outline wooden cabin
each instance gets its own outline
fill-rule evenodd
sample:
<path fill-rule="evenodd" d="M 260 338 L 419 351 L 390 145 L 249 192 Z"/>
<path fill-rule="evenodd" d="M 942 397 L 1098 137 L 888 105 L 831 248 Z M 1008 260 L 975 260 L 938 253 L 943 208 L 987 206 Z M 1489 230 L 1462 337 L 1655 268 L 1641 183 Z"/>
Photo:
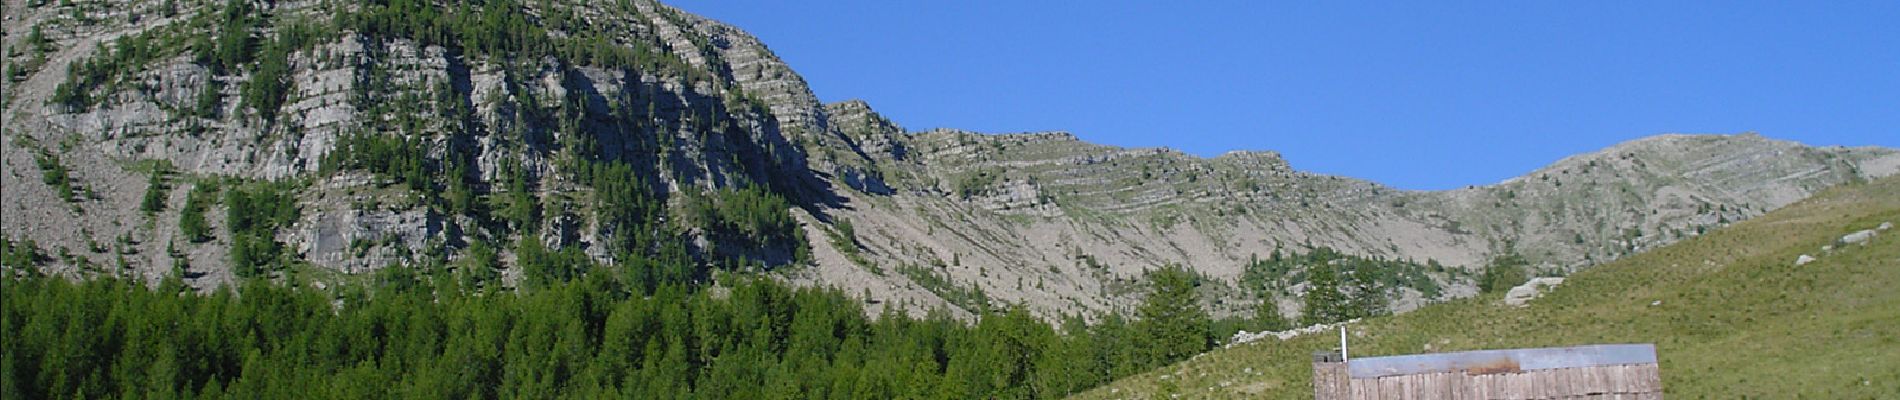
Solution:
<path fill-rule="evenodd" d="M 1615 344 L 1552 348 L 1518 349 L 1357 358 L 1348 359 L 1338 351 L 1317 352 L 1314 356 L 1314 387 L 1316 400 L 1433 399 L 1662 399 L 1662 389 L 1654 344 Z"/>

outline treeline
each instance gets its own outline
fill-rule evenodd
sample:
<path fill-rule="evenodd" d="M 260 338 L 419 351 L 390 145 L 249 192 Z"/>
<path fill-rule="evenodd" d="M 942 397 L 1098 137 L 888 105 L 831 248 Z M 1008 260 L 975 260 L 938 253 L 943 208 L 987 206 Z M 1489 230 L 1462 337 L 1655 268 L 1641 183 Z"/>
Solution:
<path fill-rule="evenodd" d="M 457 48 L 473 56 L 513 59 L 536 60 L 546 56 L 556 56 L 571 63 L 608 68 L 626 68 L 649 71 L 663 71 L 697 79 L 709 78 L 672 54 L 656 50 L 646 41 L 621 42 L 590 24 L 558 24 L 569 31 L 561 35 L 550 35 L 541 22 L 565 21 L 569 18 L 544 18 L 540 21 L 531 20 L 525 5 L 513 0 L 455 1 L 444 3 L 428 0 L 383 0 L 364 3 L 353 12 L 338 13 L 335 25 L 340 29 L 352 30 L 371 36 L 408 38 L 425 44 Z M 560 15 L 571 13 L 556 6 L 540 10 L 543 14 Z M 633 8 L 630 2 L 619 2 L 623 11 L 632 12 Z"/>
<path fill-rule="evenodd" d="M 48 102 L 78 113 L 89 110 L 104 100 L 98 95 L 118 92 L 128 79 L 153 61 L 189 52 L 211 75 L 190 114 L 217 119 L 223 83 L 216 76 L 235 76 L 250 72 L 239 93 L 243 104 L 264 121 L 272 122 L 291 90 L 289 61 L 295 53 L 333 40 L 346 30 L 378 38 L 404 38 L 430 45 L 442 45 L 473 56 L 505 60 L 534 60 L 553 55 L 573 64 L 661 72 L 699 81 L 715 81 L 710 73 L 693 68 L 677 56 L 657 49 L 645 40 L 617 40 L 612 33 L 587 23 L 568 23 L 573 12 L 556 5 L 540 12 L 559 14 L 565 33 L 551 34 L 528 15 L 526 6 L 514 0 L 459 1 L 387 0 L 346 5 L 340 2 L 327 20 L 277 20 L 248 0 L 226 0 L 220 7 L 204 7 L 186 20 L 158 29 L 122 37 L 93 57 L 70 64 L 66 81 L 57 86 Z M 43 46 L 43 35 L 35 35 L 35 48 Z M 631 13 L 632 4 L 623 2 L 619 7 Z M 8 74 L 24 72 L 14 67 Z"/>
<path fill-rule="evenodd" d="M 391 267 L 368 282 L 317 290 L 254 279 L 210 294 L 195 295 L 174 276 L 153 287 L 109 278 L 80 282 L 10 273 L 0 294 L 0 397 L 9 398 L 558 398 L 743 398 L 748 399 L 865 398 L 1055 398 L 1207 350 L 1206 315 L 1198 311 L 1185 272 L 1162 272 L 1138 322 L 1110 316 L 1093 326 L 1071 317 L 1058 329 L 1017 307 L 984 315 L 972 325 L 937 312 L 917 318 L 897 312 L 866 318 L 859 301 L 834 290 L 792 289 L 767 280 L 738 278 L 717 292 L 664 285 L 644 295 L 607 274 L 588 274 L 568 283 L 515 292 L 470 288 L 404 267 Z M 6 259 L 30 258 L 9 247 Z"/>

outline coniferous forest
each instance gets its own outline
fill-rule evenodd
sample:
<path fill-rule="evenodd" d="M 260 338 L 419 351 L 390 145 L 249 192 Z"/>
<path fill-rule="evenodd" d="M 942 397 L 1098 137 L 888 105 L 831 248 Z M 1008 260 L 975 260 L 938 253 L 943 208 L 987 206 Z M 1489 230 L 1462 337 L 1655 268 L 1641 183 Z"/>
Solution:
<path fill-rule="evenodd" d="M 1191 275 L 1177 268 L 1154 272 L 1156 284 L 1139 322 L 1109 316 L 1089 325 L 1074 316 L 1055 327 L 1017 306 L 966 322 L 944 314 L 867 316 L 859 302 L 835 290 L 790 288 L 768 280 L 735 277 L 732 284 L 712 289 L 666 284 L 646 293 L 606 274 L 588 274 L 568 283 L 522 290 L 474 289 L 453 278 L 419 275 L 406 268 L 391 268 L 362 284 L 316 289 L 256 279 L 206 294 L 195 293 L 174 276 L 154 286 L 110 278 L 79 281 L 17 273 L 5 279 L 0 301 L 1 395 L 6 398 L 605 398 L 1053 398 L 1181 359 L 1209 348 L 1208 318 L 1192 303 Z M 9 263 L 38 258 L 29 247 L 14 245 L 6 250 Z"/>

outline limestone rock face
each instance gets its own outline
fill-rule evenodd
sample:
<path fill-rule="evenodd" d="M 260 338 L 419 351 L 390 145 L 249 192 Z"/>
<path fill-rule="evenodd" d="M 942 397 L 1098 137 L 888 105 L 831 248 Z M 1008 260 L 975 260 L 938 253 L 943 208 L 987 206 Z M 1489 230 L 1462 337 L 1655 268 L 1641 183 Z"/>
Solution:
<path fill-rule="evenodd" d="M 304 259 L 315 264 L 337 269 L 346 273 L 361 273 L 408 261 L 403 255 L 425 251 L 431 240 L 439 240 L 445 236 L 449 218 L 429 210 L 379 204 L 381 199 L 392 196 L 388 191 L 367 190 L 351 191 L 373 186 L 368 182 L 374 178 L 361 174 L 340 175 L 314 191 L 315 199 L 306 198 L 300 219 L 279 235 Z M 328 197 L 338 195 L 344 198 L 334 199 Z"/>
<path fill-rule="evenodd" d="M 633 184 L 662 198 L 712 190 L 771 185 L 778 193 L 801 200 L 824 197 L 828 184 L 806 167 L 805 149 L 786 137 L 786 133 L 830 134 L 818 121 L 823 112 L 798 80 L 757 43 L 729 28 L 646 0 L 629 9 L 611 3 L 529 5 L 524 13 L 583 19 L 606 40 L 654 51 L 630 66 L 552 56 L 512 58 L 473 54 L 465 47 L 393 34 L 341 29 L 287 53 L 281 81 L 287 89 L 279 107 L 262 110 L 253 89 L 260 62 L 217 72 L 192 55 L 179 38 L 212 35 L 185 21 L 195 9 L 155 10 L 155 4 L 117 0 L 87 5 L 89 9 L 144 10 L 72 20 L 58 7 L 31 7 L 6 14 L 9 41 L 36 27 L 55 43 L 11 61 L 44 58 L 28 71 L 24 85 L 8 85 L 5 148 L 9 160 L 32 160 L 44 154 L 70 169 L 77 186 L 101 194 L 69 202 L 54 200 L 46 189 L 13 184 L 19 177 L 40 175 L 33 163 L 6 162 L 6 236 L 89 250 L 94 261 L 126 255 L 128 267 L 153 278 L 169 272 L 174 260 L 187 260 L 195 268 L 220 269 L 220 260 L 166 257 L 163 250 L 207 248 L 214 254 L 230 244 L 222 238 L 201 244 L 173 241 L 182 191 L 174 190 L 165 211 L 139 218 L 136 211 L 152 165 L 168 166 L 168 180 L 182 190 L 195 181 L 301 181 L 300 219 L 278 231 L 278 239 L 309 264 L 353 274 L 411 261 L 433 246 L 445 246 L 453 257 L 473 239 L 507 236 L 515 229 L 461 215 L 450 216 L 418 199 L 413 185 L 324 165 L 348 136 L 395 137 L 415 141 L 430 179 L 465 180 L 477 196 L 497 193 L 516 177 L 529 181 L 532 201 L 568 211 L 546 213 L 544 242 L 585 247 L 588 254 L 610 261 L 595 221 L 574 221 L 575 215 L 586 216 L 590 189 L 561 160 L 581 157 L 629 165 L 642 180 Z M 58 87 L 77 87 L 67 65 L 90 63 L 119 51 L 129 38 L 145 41 L 159 54 L 139 64 L 117 66 L 106 81 L 82 90 L 95 100 L 79 106 L 51 102 Z M 330 26 L 331 5 L 292 1 L 257 11 L 270 19 Z M 83 245 L 116 237 L 150 237 L 124 241 L 125 250 Z M 269 42 L 281 26 L 262 27 L 257 40 Z M 78 273 L 91 267 L 61 263 L 51 270 Z M 221 274 L 202 274 L 201 287 L 221 284 Z M 459 176 L 447 175 L 465 157 L 468 168 Z M 793 125 L 776 113 L 808 116 Z M 575 33 L 549 26 L 551 38 Z M 66 221 L 25 216 L 62 215 Z M 208 214 L 222 213 L 215 200 Z"/>

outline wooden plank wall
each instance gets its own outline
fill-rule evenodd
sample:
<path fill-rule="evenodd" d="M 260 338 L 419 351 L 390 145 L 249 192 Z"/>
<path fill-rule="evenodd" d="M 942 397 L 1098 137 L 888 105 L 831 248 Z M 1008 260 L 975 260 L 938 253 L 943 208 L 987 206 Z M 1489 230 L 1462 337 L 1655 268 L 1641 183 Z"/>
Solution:
<path fill-rule="evenodd" d="M 1315 371 L 1314 378 L 1315 400 L 1348 400 L 1348 389 L 1352 383 L 1347 370 L 1347 365 L 1343 362 L 1314 362 Z"/>
<path fill-rule="evenodd" d="M 1564 399 L 1662 399 L 1662 391 L 1658 366 L 1654 364 L 1632 364 L 1577 368 L 1567 368 L 1492 374 L 1470 375 L 1463 372 L 1452 372 L 1351 379 L 1348 399 L 1499 399 L 1522 400 Z"/>

